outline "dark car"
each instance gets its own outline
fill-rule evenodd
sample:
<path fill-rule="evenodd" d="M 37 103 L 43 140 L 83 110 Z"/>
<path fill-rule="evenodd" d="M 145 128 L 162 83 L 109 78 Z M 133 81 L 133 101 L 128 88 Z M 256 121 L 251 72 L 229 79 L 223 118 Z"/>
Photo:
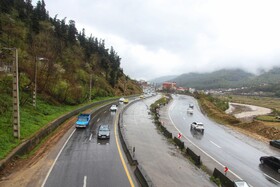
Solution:
<path fill-rule="evenodd" d="M 270 143 L 270 145 L 276 147 L 276 148 L 280 148 L 280 140 L 271 140 Z"/>
<path fill-rule="evenodd" d="M 279 174 L 280 172 L 280 157 L 270 156 L 262 156 L 261 158 L 260 156 L 260 161 L 262 165 L 265 164 L 267 165 L 278 172 Z"/>
<path fill-rule="evenodd" d="M 98 139 L 109 139 L 110 137 L 110 130 L 109 125 L 100 125 L 98 131 Z"/>

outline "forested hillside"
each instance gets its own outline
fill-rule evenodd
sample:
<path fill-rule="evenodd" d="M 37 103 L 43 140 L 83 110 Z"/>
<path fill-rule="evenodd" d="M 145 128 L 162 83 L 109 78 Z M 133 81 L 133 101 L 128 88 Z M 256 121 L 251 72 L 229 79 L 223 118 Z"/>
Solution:
<path fill-rule="evenodd" d="M 125 75 L 121 66 L 121 59 L 113 47 L 109 49 L 105 47 L 105 40 L 94 37 L 93 35 L 87 36 L 85 29 L 78 31 L 73 20 L 60 19 L 49 17 L 44 0 L 38 2 L 34 8 L 30 0 L 0 0 L 0 67 L 8 66 L 12 63 L 13 51 L 6 48 L 18 48 L 20 99 L 21 105 L 31 102 L 35 79 L 35 70 L 37 67 L 37 90 L 40 97 L 48 100 L 48 102 L 57 103 L 69 104 L 73 105 L 82 103 L 91 98 L 121 95 L 128 95 L 140 93 L 140 88 L 135 80 L 131 80 L 129 76 Z M 3 106 L 12 92 L 12 78 L 9 74 L 9 72 L 0 71 L 0 100 Z M 90 94 L 90 84 L 92 88 Z"/>
<path fill-rule="evenodd" d="M 249 85 L 249 80 L 256 76 L 252 74 L 239 69 L 232 70 L 228 70 L 224 69 L 222 70 L 216 71 L 209 73 L 193 73 L 183 74 L 171 80 L 175 82 L 180 86 L 197 88 L 198 89 L 225 88 L 236 87 L 240 87 Z"/>

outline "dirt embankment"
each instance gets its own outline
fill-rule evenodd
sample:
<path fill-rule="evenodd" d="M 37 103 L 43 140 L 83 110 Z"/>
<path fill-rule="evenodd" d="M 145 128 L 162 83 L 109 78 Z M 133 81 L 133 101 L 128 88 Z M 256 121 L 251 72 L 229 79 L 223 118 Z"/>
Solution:
<path fill-rule="evenodd" d="M 271 109 L 257 106 L 244 104 L 236 103 L 229 103 L 229 108 L 230 109 L 226 110 L 226 113 L 234 115 L 235 117 L 239 119 L 248 118 L 252 118 L 259 115 L 264 115 L 269 114 L 273 111 Z"/>
<path fill-rule="evenodd" d="M 254 116 L 266 114 L 271 112 L 271 110 L 266 108 L 249 105 L 245 105 L 234 103 L 236 104 L 230 107 L 227 113 L 219 109 L 211 102 L 204 98 L 199 99 L 202 108 L 207 115 L 216 121 L 223 124 L 229 125 L 241 131 L 246 134 L 262 140 L 280 139 L 280 131 L 278 128 L 266 125 L 260 121 L 254 120 Z"/>

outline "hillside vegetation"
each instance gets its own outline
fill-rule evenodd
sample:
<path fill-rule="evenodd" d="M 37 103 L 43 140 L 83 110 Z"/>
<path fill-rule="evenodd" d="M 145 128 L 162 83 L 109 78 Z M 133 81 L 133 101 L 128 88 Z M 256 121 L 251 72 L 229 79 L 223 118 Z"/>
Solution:
<path fill-rule="evenodd" d="M 135 81 L 134 81 L 124 74 L 120 65 L 122 60 L 112 46 L 110 49 L 105 48 L 105 41 L 92 36 L 86 37 L 84 29 L 78 32 L 75 26 L 75 21 L 71 20 L 67 24 L 65 19 L 61 20 L 49 17 L 43 0 L 38 2 L 36 7 L 32 7 L 31 0 L 3 0 L 0 5 L 1 9 L 0 19 L 1 59 L 1 65 L 12 63 L 12 51 L 4 48 L 17 48 L 19 52 L 20 90 L 26 94 L 22 94 L 22 100 L 26 100 L 27 95 L 34 87 L 34 70 L 37 64 L 37 80 L 38 92 L 54 101 L 70 104 L 78 104 L 83 102 L 88 99 L 90 94 L 92 98 L 98 97 L 120 95 L 128 95 L 141 92 Z M 7 86 L 12 82 L 10 77 L 1 76 L 1 89 L 5 93 L 9 93 Z M 89 94 L 89 87 L 91 78 L 93 90 Z"/>
<path fill-rule="evenodd" d="M 21 131 L 21 140 L 28 138 L 45 125 L 59 116 L 84 104 L 98 100 L 120 96 L 131 95 L 141 93 L 141 89 L 137 82 L 124 74 L 121 64 L 121 59 L 113 47 L 105 48 L 105 41 L 91 35 L 86 37 L 85 30 L 77 31 L 74 20 L 60 19 L 49 17 L 44 0 L 38 1 L 35 7 L 31 4 L 31 0 L 0 0 L 0 120 L 0 159 L 4 157 L 10 150 L 21 142 L 13 138 L 12 115 L 12 68 L 14 48 L 18 49 L 19 77 L 19 83 Z M 35 79 L 37 83 L 37 107 L 32 107 L 33 97 L 33 92 L 35 88 Z"/>

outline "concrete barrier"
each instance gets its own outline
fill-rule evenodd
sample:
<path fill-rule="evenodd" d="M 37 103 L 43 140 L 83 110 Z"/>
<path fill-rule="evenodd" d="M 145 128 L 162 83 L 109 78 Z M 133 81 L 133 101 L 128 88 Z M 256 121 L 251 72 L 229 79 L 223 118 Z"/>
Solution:
<path fill-rule="evenodd" d="M 153 185 L 152 181 L 151 180 L 148 176 L 144 170 L 139 164 L 133 153 L 132 154 L 128 148 L 128 144 L 125 139 L 122 133 L 123 121 L 123 112 L 132 104 L 139 101 L 140 100 L 135 100 L 126 105 L 126 106 L 123 110 L 119 115 L 118 124 L 118 131 L 121 143 L 122 143 L 122 147 L 125 153 L 129 163 L 133 166 L 137 166 L 136 167 L 134 171 L 134 174 L 138 181 L 142 187 L 152 187 Z"/>
<path fill-rule="evenodd" d="M 144 170 L 139 164 L 135 169 L 134 172 L 135 175 L 138 180 L 139 184 L 140 182 L 141 187 L 153 187 L 153 183 L 152 182 Z"/>
<path fill-rule="evenodd" d="M 222 187 L 234 187 L 234 185 L 233 181 L 229 179 L 226 175 L 217 169 L 215 168 L 213 173 L 213 177 L 218 178 L 219 178 L 222 185 Z"/>
<path fill-rule="evenodd" d="M 200 156 L 195 154 L 190 148 L 187 148 L 186 151 L 186 155 L 191 157 L 192 159 L 193 161 L 194 159 L 195 165 L 200 166 L 201 164 Z"/>
<path fill-rule="evenodd" d="M 138 165 L 138 162 L 132 154 L 128 148 L 128 145 L 124 138 L 121 130 L 122 120 L 122 111 L 119 115 L 118 126 L 118 130 L 120 142 L 121 142 L 123 150 L 126 155 L 127 159 L 130 164 L 131 165 L 133 166 Z"/>
<path fill-rule="evenodd" d="M 183 142 L 179 139 L 176 137 L 173 138 L 173 139 L 175 143 L 181 150 L 185 148 L 184 143 L 185 142 Z"/>

